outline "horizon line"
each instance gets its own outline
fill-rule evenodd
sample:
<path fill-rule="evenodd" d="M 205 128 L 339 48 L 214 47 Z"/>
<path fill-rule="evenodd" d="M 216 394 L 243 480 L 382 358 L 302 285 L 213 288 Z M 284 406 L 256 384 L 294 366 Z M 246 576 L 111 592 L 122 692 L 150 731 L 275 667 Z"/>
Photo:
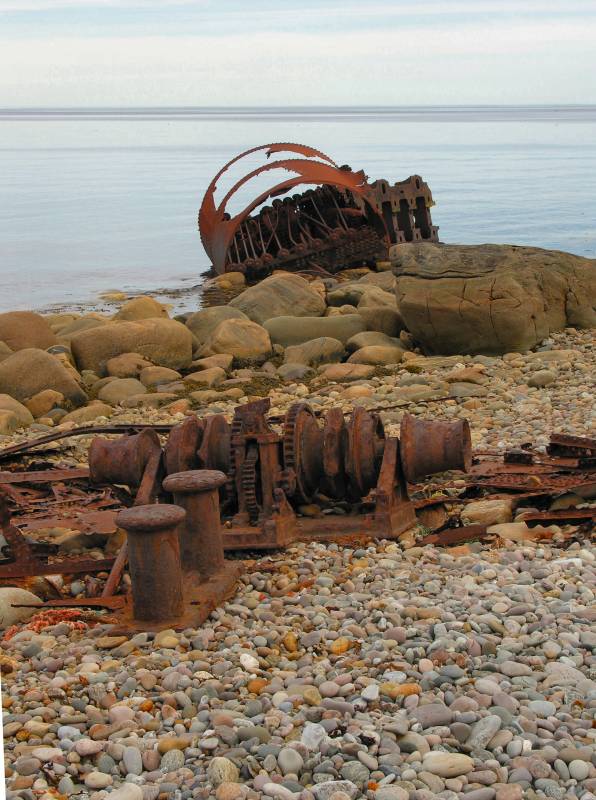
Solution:
<path fill-rule="evenodd" d="M 115 111 L 126 110 L 130 111 L 175 110 L 222 111 L 239 110 L 256 111 L 273 109 L 277 110 L 298 111 L 344 110 L 348 111 L 361 110 L 383 110 L 404 109 L 408 110 L 435 109 L 551 109 L 555 108 L 576 109 L 596 108 L 596 102 L 576 103 L 544 102 L 542 103 L 461 103 L 437 104 L 408 104 L 332 105 L 328 104 L 320 105 L 113 105 L 109 105 L 37 106 L 0 106 L 0 113 L 11 112 L 44 111 Z"/>

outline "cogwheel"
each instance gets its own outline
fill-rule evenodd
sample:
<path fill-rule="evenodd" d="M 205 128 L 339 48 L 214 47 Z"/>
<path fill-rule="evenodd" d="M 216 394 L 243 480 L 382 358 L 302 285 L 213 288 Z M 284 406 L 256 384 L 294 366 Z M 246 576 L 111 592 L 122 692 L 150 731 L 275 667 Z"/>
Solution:
<path fill-rule="evenodd" d="M 257 472 L 256 468 L 258 457 L 258 446 L 252 442 L 248 447 L 244 461 L 241 467 L 241 476 L 242 492 L 251 524 L 256 524 L 259 518 L 260 510 L 257 497 Z"/>
<path fill-rule="evenodd" d="M 284 469 L 288 476 L 288 495 L 293 496 L 303 503 L 309 503 L 317 490 L 323 474 L 322 453 L 322 432 L 312 409 L 305 403 L 297 403 L 290 407 L 285 418 L 283 436 L 283 449 Z M 294 480 L 289 477 L 293 472 Z"/>

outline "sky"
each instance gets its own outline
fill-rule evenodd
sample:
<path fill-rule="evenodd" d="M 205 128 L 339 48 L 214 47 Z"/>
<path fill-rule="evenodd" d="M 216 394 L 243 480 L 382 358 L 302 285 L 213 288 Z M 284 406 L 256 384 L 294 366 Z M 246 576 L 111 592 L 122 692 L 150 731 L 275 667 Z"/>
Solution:
<path fill-rule="evenodd" d="M 302 106 L 495 104 L 596 104 L 596 0 L 93 0 L 0 0 L 0 107 L 195 106 Z"/>

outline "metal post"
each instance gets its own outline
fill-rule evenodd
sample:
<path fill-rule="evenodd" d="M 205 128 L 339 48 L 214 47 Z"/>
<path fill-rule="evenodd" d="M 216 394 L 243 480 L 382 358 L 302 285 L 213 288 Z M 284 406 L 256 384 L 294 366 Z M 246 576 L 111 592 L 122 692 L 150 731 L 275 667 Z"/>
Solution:
<path fill-rule="evenodd" d="M 184 572 L 197 572 L 204 578 L 208 578 L 224 566 L 224 554 L 221 530 L 218 488 L 227 481 L 225 473 L 215 470 L 191 470 L 170 475 L 163 481 L 163 489 L 174 496 L 174 502 L 186 511 L 186 519 L 180 530 L 180 543 L 182 567 Z"/>
<path fill-rule="evenodd" d="M 184 606 L 183 600 L 178 527 L 186 517 L 185 510 L 172 504 L 134 506 L 119 513 L 116 524 L 127 532 L 134 618 L 143 621 L 158 622 L 176 618 L 182 614 Z"/>

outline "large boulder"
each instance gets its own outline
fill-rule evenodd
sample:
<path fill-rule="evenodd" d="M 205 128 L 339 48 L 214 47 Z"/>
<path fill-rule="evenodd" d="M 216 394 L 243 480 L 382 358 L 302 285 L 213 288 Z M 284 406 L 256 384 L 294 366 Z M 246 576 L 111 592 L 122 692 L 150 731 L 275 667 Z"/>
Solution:
<path fill-rule="evenodd" d="M 58 339 L 62 342 L 70 342 L 73 337 L 80 332 L 93 329 L 107 324 L 108 320 L 95 316 L 84 316 L 74 320 L 66 325 L 57 332 Z"/>
<path fill-rule="evenodd" d="M 169 318 L 167 308 L 150 296 L 139 296 L 125 303 L 113 317 L 114 320 L 123 321 L 136 321 L 144 319 L 157 318 Z"/>
<path fill-rule="evenodd" d="M 213 306 L 191 314 L 186 320 L 185 324 L 195 337 L 199 344 L 204 344 L 209 337 L 222 321 L 229 319 L 241 319 L 248 320 L 248 317 L 241 310 L 227 306 Z"/>
<path fill-rule="evenodd" d="M 138 380 L 134 378 L 116 378 L 103 386 L 99 391 L 97 396 L 99 400 L 107 404 L 113 405 L 117 405 L 134 395 L 135 396 L 147 393 L 147 388 Z"/>
<path fill-rule="evenodd" d="M 71 339 L 71 349 L 79 370 L 90 370 L 101 376 L 106 375 L 106 365 L 109 360 L 124 353 L 136 353 L 156 365 L 178 370 L 188 367 L 192 359 L 192 334 L 186 326 L 174 320 L 166 319 L 153 318 L 134 322 L 113 322 L 95 329 L 79 333 Z"/>
<path fill-rule="evenodd" d="M 343 343 L 356 334 L 366 330 L 366 325 L 362 317 L 358 314 L 348 314 L 328 317 L 305 317 L 283 316 L 268 320 L 264 324 L 271 337 L 272 342 L 286 347 L 292 345 L 300 344 L 315 338 L 328 337 L 336 339 Z"/>
<path fill-rule="evenodd" d="M 507 352 L 528 350 L 557 330 L 570 326 L 581 328 L 596 327 L 596 260 L 539 248 L 492 244 L 474 245 L 445 245 L 425 243 L 394 246 L 390 251 L 397 280 L 396 293 L 399 308 L 408 329 L 428 353 L 460 354 L 465 353 L 503 354 Z"/>
<path fill-rule="evenodd" d="M 244 291 L 230 302 L 230 306 L 242 311 L 253 321 L 261 324 L 272 318 L 288 315 L 303 317 L 320 316 L 324 314 L 326 307 L 325 300 L 317 290 L 306 280 L 300 276 L 290 273 L 280 273 L 271 276 Z"/>
<path fill-rule="evenodd" d="M 404 321 L 397 307 L 381 306 L 373 306 L 359 305 L 358 309 L 358 313 L 364 320 L 367 330 L 383 333 L 391 337 L 397 337 L 405 327 Z"/>
<path fill-rule="evenodd" d="M 0 338 L 11 350 L 16 351 L 28 348 L 38 348 L 44 350 L 57 343 L 57 339 L 48 322 L 39 314 L 28 311 L 14 311 L 0 314 Z"/>
<path fill-rule="evenodd" d="M 237 319 L 231 318 L 221 322 L 213 332 L 202 349 L 200 355 L 205 356 L 214 355 L 222 353 L 231 355 L 240 359 L 258 359 L 268 356 L 272 350 L 271 340 L 268 332 L 261 326 L 247 319 Z"/>
<path fill-rule="evenodd" d="M 306 342 L 300 345 L 291 346 L 286 349 L 284 355 L 284 359 L 285 363 L 300 364 L 311 366 L 315 366 L 321 363 L 339 362 L 344 354 L 344 347 L 343 343 L 336 339 L 328 337 L 321 337 Z"/>
<path fill-rule="evenodd" d="M 30 410 L 24 405 L 14 398 L 7 394 L 0 394 L 0 410 L 12 412 L 17 418 L 20 426 L 26 427 L 33 423 L 34 418 Z"/>
<path fill-rule="evenodd" d="M 13 353 L 12 349 L 8 347 L 4 341 L 0 341 L 0 362 L 4 360 L 8 357 Z"/>
<path fill-rule="evenodd" d="M 348 363 L 359 364 L 379 365 L 379 366 L 399 363 L 402 359 L 404 351 L 403 347 L 395 345 L 368 345 L 357 350 L 348 358 Z"/>
<path fill-rule="evenodd" d="M 51 389 L 61 393 L 69 404 L 76 407 L 84 404 L 87 400 L 87 396 L 73 376 L 72 372 L 64 367 L 58 359 L 43 350 L 28 348 L 15 353 L 0 363 L 0 391 L 22 402 L 32 397 L 45 389 Z"/>

